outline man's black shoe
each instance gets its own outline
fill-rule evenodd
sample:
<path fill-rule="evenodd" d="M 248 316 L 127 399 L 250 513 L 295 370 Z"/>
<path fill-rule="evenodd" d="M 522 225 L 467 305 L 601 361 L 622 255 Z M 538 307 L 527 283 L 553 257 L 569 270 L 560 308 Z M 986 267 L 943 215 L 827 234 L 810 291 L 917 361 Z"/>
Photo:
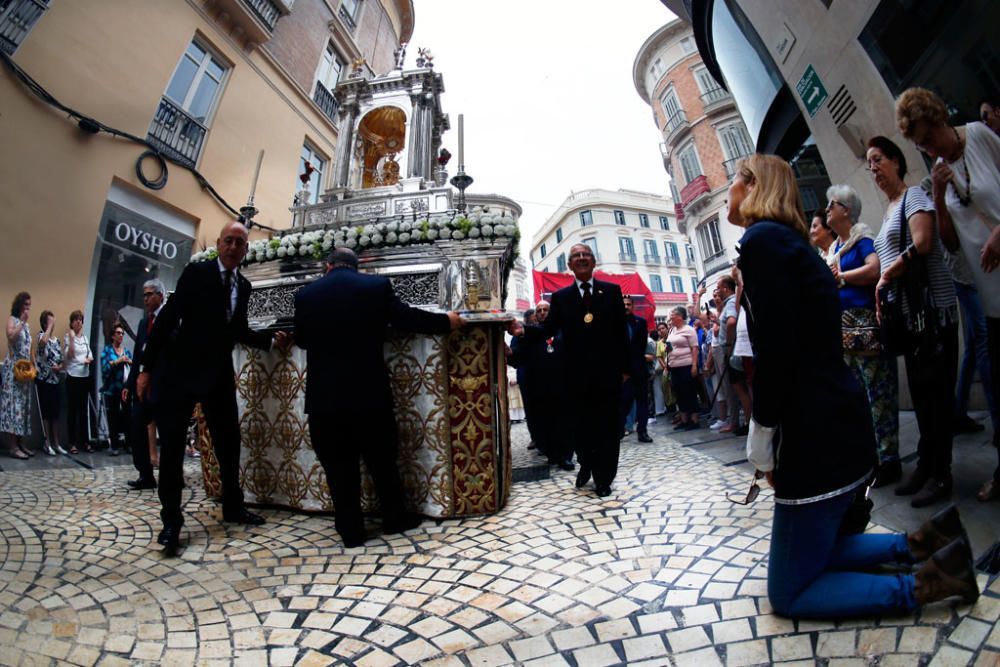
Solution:
<path fill-rule="evenodd" d="M 913 495 L 922 489 L 930 477 L 929 473 L 923 470 L 918 467 L 904 483 L 897 486 L 894 491 L 895 495 L 900 496 Z"/>
<path fill-rule="evenodd" d="M 638 441 L 644 443 L 652 443 L 653 439 L 646 433 L 638 433 Z"/>
<path fill-rule="evenodd" d="M 223 521 L 231 523 L 240 523 L 257 526 L 267 523 L 262 516 L 249 511 L 244 508 L 239 509 L 228 513 L 224 511 L 223 516 Z"/>
<path fill-rule="evenodd" d="M 581 464 L 579 472 L 577 476 L 575 484 L 576 488 L 583 488 L 589 481 L 591 476 L 591 472 L 589 468 Z"/>
<path fill-rule="evenodd" d="M 953 428 L 953 434 L 969 434 L 981 432 L 985 429 L 984 425 L 976 421 L 966 414 L 956 418 Z"/>
<path fill-rule="evenodd" d="M 611 495 L 611 490 L 609 486 L 596 487 L 595 492 L 598 497 L 606 497 Z"/>
<path fill-rule="evenodd" d="M 342 535 L 341 537 L 345 548 L 356 548 L 364 545 L 366 541 L 366 536 L 362 534 L 363 535 Z"/>
<path fill-rule="evenodd" d="M 423 523 L 423 516 L 413 513 L 407 513 L 402 516 L 394 520 L 386 522 L 383 526 L 383 532 L 386 534 L 399 534 L 418 527 Z"/>
<path fill-rule="evenodd" d="M 156 489 L 157 487 L 156 481 L 153 479 L 148 480 L 140 478 L 135 480 L 131 480 L 126 482 L 129 487 L 134 490 Z"/>
<path fill-rule="evenodd" d="M 941 480 L 931 478 L 926 483 L 919 493 L 916 494 L 910 502 L 911 507 L 918 508 L 925 507 L 942 501 L 947 499 L 951 496 L 952 488 L 952 483 L 951 479 Z"/>
<path fill-rule="evenodd" d="M 166 525 L 159 534 L 157 539 L 157 543 L 165 547 L 164 552 L 166 556 L 175 556 L 180 544 L 179 538 L 181 526 L 177 525 Z"/>
<path fill-rule="evenodd" d="M 575 466 L 571 459 L 567 459 L 557 463 L 559 468 L 565 471 L 571 471 L 575 469 Z"/>

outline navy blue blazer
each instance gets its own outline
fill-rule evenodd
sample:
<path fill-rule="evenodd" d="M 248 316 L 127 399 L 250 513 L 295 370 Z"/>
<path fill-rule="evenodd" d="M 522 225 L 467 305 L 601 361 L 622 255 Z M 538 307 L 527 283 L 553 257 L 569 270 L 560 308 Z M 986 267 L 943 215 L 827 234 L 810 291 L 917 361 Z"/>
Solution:
<path fill-rule="evenodd" d="M 622 383 L 622 375 L 630 371 L 626 322 L 622 293 L 618 285 L 594 279 L 592 285 L 591 313 L 594 319 L 589 323 L 583 321 L 587 311 L 575 282 L 552 295 L 549 315 L 542 325 L 525 328 L 525 337 L 529 342 L 561 335 L 567 393 L 579 395 L 598 391 L 603 393 L 620 392 Z"/>
<path fill-rule="evenodd" d="M 649 375 L 649 366 L 645 357 L 649 338 L 647 320 L 637 315 L 633 314 L 626 316 L 628 335 L 629 374 L 633 377 L 639 379 L 647 379 Z"/>
<path fill-rule="evenodd" d="M 237 342 L 264 349 L 271 347 L 272 334 L 250 330 L 248 323 L 248 305 L 252 285 L 242 274 L 237 274 L 237 302 L 230 321 L 226 321 L 226 302 L 229 298 L 216 260 L 189 264 L 184 270 L 173 293 L 159 313 L 144 350 L 141 368 L 155 375 L 162 369 L 162 391 L 180 390 L 195 395 L 206 395 L 219 390 L 231 392 L 234 381 L 232 351 Z"/>
<path fill-rule="evenodd" d="M 312 414 L 335 406 L 344 409 L 391 409 L 391 397 L 388 373 L 385 366 L 383 349 L 388 326 L 404 331 L 431 334 L 445 334 L 451 330 L 448 315 L 428 312 L 405 304 L 396 295 L 389 280 L 385 277 L 365 274 L 346 268 L 336 268 L 320 279 L 304 287 L 296 293 L 294 324 L 295 343 L 307 352 L 307 371 L 305 413 Z"/>
<path fill-rule="evenodd" d="M 808 498 L 842 488 L 862 478 L 877 462 L 877 448 L 867 396 L 843 360 L 840 302 L 831 272 L 804 237 L 787 225 L 762 220 L 750 226 L 741 239 L 739 264 L 744 284 L 742 307 L 747 309 L 747 323 L 754 354 L 753 417 L 760 425 L 779 428 L 775 443 L 776 463 L 774 476 L 776 497 L 791 499 Z"/>

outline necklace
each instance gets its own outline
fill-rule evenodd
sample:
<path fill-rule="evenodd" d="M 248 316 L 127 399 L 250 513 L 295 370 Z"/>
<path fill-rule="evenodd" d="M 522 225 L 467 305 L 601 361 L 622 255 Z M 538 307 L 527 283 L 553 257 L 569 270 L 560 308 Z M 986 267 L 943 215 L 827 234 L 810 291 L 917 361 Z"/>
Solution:
<path fill-rule="evenodd" d="M 971 184 L 971 180 L 967 164 L 967 160 L 964 155 L 964 148 L 960 137 L 956 128 L 952 127 L 956 141 L 961 151 L 962 165 L 966 183 L 966 191 L 964 197 L 959 189 L 958 184 L 952 179 L 951 184 L 959 200 L 960 204 L 964 207 L 968 207 L 972 201 Z"/>

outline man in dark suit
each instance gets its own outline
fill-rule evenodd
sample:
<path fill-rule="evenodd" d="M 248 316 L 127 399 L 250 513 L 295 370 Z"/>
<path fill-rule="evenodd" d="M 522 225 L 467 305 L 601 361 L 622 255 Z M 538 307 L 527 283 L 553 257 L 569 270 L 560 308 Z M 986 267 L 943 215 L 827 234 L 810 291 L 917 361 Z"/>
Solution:
<path fill-rule="evenodd" d="M 570 249 L 569 266 L 576 277 L 573 284 L 552 294 L 549 317 L 540 326 L 523 328 L 516 322 L 511 325 L 511 333 L 524 336 L 529 341 L 546 339 L 561 334 L 565 365 L 565 391 L 567 416 L 580 467 L 576 482 L 577 488 L 582 488 L 593 474 L 596 494 L 600 497 L 610 496 L 612 483 L 617 471 L 620 442 L 619 436 L 622 384 L 628 377 L 626 322 L 621 290 L 617 285 L 593 279 L 595 260 L 592 250 L 586 244 L 577 244 Z"/>
<path fill-rule="evenodd" d="M 631 296 L 624 296 L 628 345 L 629 381 L 623 384 L 621 426 L 620 431 L 624 432 L 625 421 L 634 402 L 636 407 L 635 428 L 639 442 L 649 443 L 653 441 L 647 433 L 648 411 L 648 392 L 649 378 L 648 361 L 646 357 L 648 342 L 648 327 L 645 319 L 634 314 L 634 304 Z"/>
<path fill-rule="evenodd" d="M 361 546 L 366 538 L 360 504 L 360 462 L 363 457 L 378 492 L 385 534 L 396 534 L 420 525 L 420 517 L 405 512 L 403 491 L 397 464 L 398 440 L 388 374 L 384 361 L 384 343 L 388 325 L 400 331 L 442 335 L 465 324 L 457 313 L 432 313 L 404 304 L 395 294 L 388 278 L 358 273 L 358 257 L 347 248 L 335 249 L 328 258 L 326 276 L 301 289 L 295 296 L 294 342 L 307 353 L 307 373 L 305 405 L 313 448 L 327 476 L 335 507 L 335 526 L 346 547 Z"/>
<path fill-rule="evenodd" d="M 524 381 L 519 380 L 523 402 L 532 404 L 532 412 L 526 412 L 528 428 L 539 453 L 547 457 L 550 465 L 556 465 L 565 470 L 574 470 L 572 445 L 568 440 L 569 435 L 563 430 L 564 416 L 563 400 L 565 373 L 561 339 L 555 337 L 531 342 L 515 337 L 511 342 L 512 355 L 508 363 L 518 369 L 519 377 L 523 371 Z M 542 323 L 547 319 L 551 306 L 547 301 L 540 301 L 535 308 L 536 323 Z"/>
<path fill-rule="evenodd" d="M 138 371 L 129 374 L 122 396 L 123 403 L 129 408 L 129 425 L 127 434 L 129 446 L 132 450 L 133 464 L 139 474 L 138 479 L 128 481 L 127 485 L 131 488 L 137 490 L 157 488 L 150 456 L 150 439 L 147 426 L 153 421 L 152 407 L 158 399 L 158 377 L 152 380 L 148 400 L 144 401 L 135 400 Z M 154 323 L 164 305 L 165 287 L 160 279 L 152 279 L 143 284 L 143 301 L 146 314 L 139 323 L 136 333 L 133 355 L 133 367 L 137 369 L 143 364 L 145 346 Z M 162 375 L 162 367 L 158 374 Z"/>
<path fill-rule="evenodd" d="M 188 425 L 195 403 L 201 404 L 220 469 L 224 521 L 257 525 L 264 523 L 264 518 L 246 510 L 239 481 L 240 433 L 236 400 L 232 351 L 237 342 L 267 349 L 274 343 L 284 346 L 288 335 L 252 331 L 249 327 L 247 310 L 251 289 L 251 283 L 237 271 L 247 251 L 248 231 L 240 222 L 233 222 L 224 227 L 217 241 L 218 259 L 189 264 L 181 275 L 175 291 L 155 321 L 144 351 L 144 358 L 135 386 L 140 400 L 148 400 L 152 374 L 162 373 L 156 419 L 161 438 L 159 494 L 162 506 L 161 516 L 164 526 L 157 540 L 170 555 L 177 550 L 183 518 L 181 508 L 182 470 Z"/>

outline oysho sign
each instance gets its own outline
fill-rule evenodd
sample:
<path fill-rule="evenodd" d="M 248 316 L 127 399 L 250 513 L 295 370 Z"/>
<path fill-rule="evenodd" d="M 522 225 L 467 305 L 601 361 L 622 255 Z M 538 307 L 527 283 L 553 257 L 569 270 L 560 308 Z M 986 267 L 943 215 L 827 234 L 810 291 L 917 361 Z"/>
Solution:
<path fill-rule="evenodd" d="M 169 260 L 175 259 L 178 252 L 177 245 L 173 242 L 161 238 L 155 235 L 137 228 L 126 222 L 117 222 L 114 227 L 113 233 L 116 240 L 123 243 L 127 243 L 141 250 L 153 253 Z"/>

